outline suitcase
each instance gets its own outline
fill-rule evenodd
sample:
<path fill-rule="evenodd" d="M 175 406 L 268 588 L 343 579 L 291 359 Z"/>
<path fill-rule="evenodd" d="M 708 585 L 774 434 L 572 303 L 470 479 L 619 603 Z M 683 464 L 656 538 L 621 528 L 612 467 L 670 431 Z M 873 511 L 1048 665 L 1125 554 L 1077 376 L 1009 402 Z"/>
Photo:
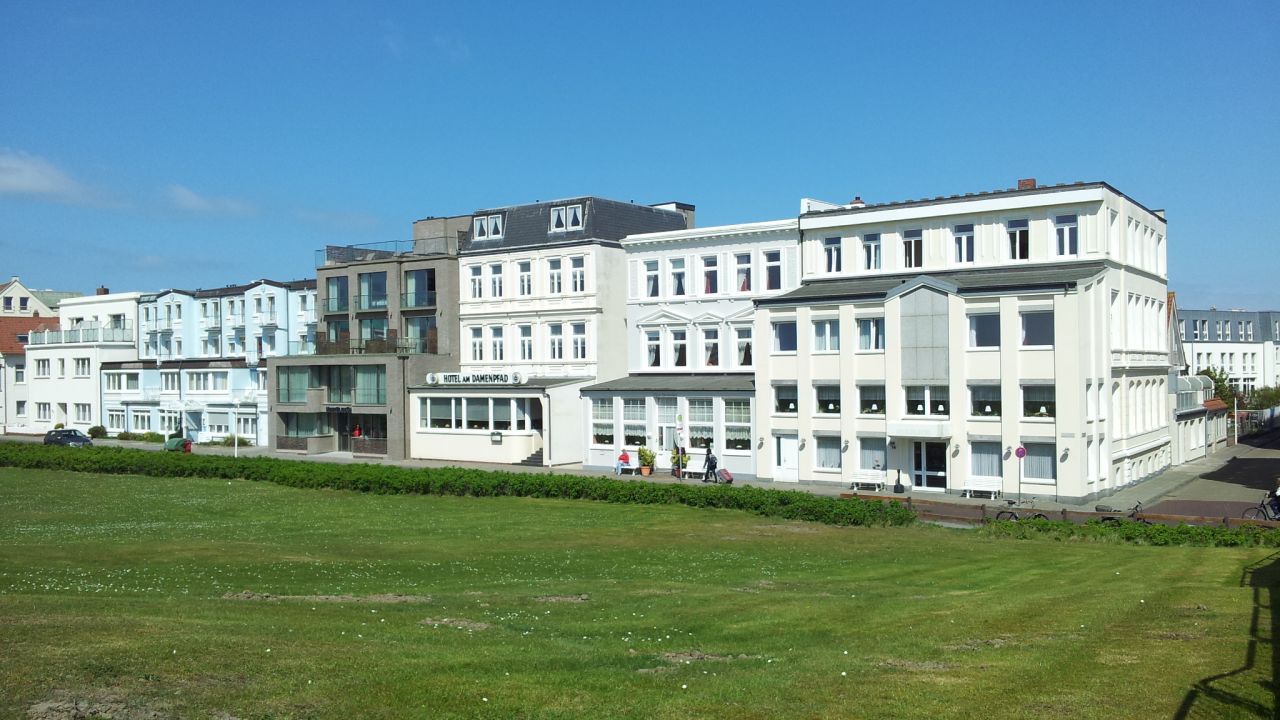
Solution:
<path fill-rule="evenodd" d="M 733 484 L 733 475 L 726 469 L 722 468 L 716 471 L 718 482 L 726 484 Z"/>

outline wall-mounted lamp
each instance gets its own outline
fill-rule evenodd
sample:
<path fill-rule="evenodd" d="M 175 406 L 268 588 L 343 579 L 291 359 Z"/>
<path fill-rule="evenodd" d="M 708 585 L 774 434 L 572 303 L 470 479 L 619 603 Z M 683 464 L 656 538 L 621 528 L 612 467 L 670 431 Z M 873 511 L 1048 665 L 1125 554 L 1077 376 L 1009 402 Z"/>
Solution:
<path fill-rule="evenodd" d="M 1060 458 L 1060 462 L 1066 462 L 1069 456 L 1069 448 L 1064 448 Z"/>
<path fill-rule="evenodd" d="M 842 444 L 841 452 L 847 451 L 850 445 L 850 444 L 849 440 L 845 439 Z"/>
<path fill-rule="evenodd" d="M 806 440 L 805 438 L 801 438 L 798 445 L 798 449 L 801 450 L 805 449 L 806 445 Z"/>
<path fill-rule="evenodd" d="M 764 444 L 764 440 L 763 437 L 759 437 L 758 440 L 757 449 L 762 449 Z"/>

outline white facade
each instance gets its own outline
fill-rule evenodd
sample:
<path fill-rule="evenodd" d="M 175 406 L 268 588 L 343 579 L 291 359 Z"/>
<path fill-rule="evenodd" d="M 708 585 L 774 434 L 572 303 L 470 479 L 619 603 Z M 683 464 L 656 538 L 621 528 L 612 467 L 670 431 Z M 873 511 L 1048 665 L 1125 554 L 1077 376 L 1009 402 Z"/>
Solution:
<path fill-rule="evenodd" d="M 1105 184 L 1036 189 L 875 206 L 847 206 L 801 215 L 804 286 L 795 293 L 760 302 L 755 325 L 759 475 L 781 481 L 897 482 L 917 491 L 1014 493 L 1075 498 L 1104 494 L 1169 466 L 1168 349 L 1166 333 L 1165 222 Z"/>
<path fill-rule="evenodd" d="M 1184 346 L 1185 360 L 1192 375 L 1211 368 L 1225 374 L 1229 383 L 1237 392 L 1247 395 L 1262 387 L 1280 387 L 1280 313 L 1268 312 L 1199 310 L 1180 310 L 1178 332 Z"/>
<path fill-rule="evenodd" d="M 26 354 L 27 412 L 25 424 L 16 417 L 9 427 L 10 432 L 44 433 L 59 424 L 85 432 L 92 426 L 102 424 L 101 412 L 104 394 L 109 390 L 103 385 L 102 364 L 137 360 L 137 306 L 140 293 L 118 293 L 65 299 L 59 305 L 60 331 L 30 332 Z"/>
<path fill-rule="evenodd" d="M 639 445 L 655 450 L 657 469 L 670 470 L 675 447 L 683 447 L 691 457 L 690 471 L 701 471 L 707 446 L 717 455 L 720 466 L 743 478 L 756 475 L 753 419 L 755 396 L 752 386 L 755 353 L 754 300 L 791 291 L 799 285 L 798 222 L 794 219 L 628 236 L 622 243 L 626 253 L 626 340 L 627 378 L 584 389 L 586 466 L 609 468 L 624 447 L 634 459 Z"/>

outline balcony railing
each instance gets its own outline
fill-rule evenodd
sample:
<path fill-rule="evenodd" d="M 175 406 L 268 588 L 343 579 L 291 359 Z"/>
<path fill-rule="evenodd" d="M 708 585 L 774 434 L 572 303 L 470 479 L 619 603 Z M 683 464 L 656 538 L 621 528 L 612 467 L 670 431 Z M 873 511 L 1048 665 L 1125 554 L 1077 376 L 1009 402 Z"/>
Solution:
<path fill-rule="evenodd" d="M 325 299 L 325 313 L 343 313 L 347 312 L 349 308 L 349 304 L 346 297 L 330 297 Z"/>
<path fill-rule="evenodd" d="M 315 266 L 319 268 L 331 265 L 392 259 L 397 256 L 414 253 L 417 243 L 413 240 L 391 241 L 350 246 L 328 246 L 315 252 Z"/>
<path fill-rule="evenodd" d="M 381 354 L 435 354 L 439 351 L 436 337 L 425 338 L 359 339 L 333 341 L 325 340 L 317 340 L 314 346 L 314 355 Z"/>
<path fill-rule="evenodd" d="M 164 332 L 172 332 L 173 328 L 173 321 L 169 319 L 156 318 L 144 321 L 142 326 L 145 332 L 151 333 Z"/>
<path fill-rule="evenodd" d="M 227 325 L 231 327 L 244 327 L 245 323 L 245 317 L 243 313 L 232 313 L 227 315 Z"/>
<path fill-rule="evenodd" d="M 388 296 L 384 294 L 380 295 L 358 295 L 354 296 L 353 300 L 358 311 L 385 310 L 388 306 Z"/>
<path fill-rule="evenodd" d="M 69 329 L 60 331 L 40 331 L 28 333 L 28 345 L 74 344 L 82 343 L 115 342 L 134 342 L 133 329 L 127 325 L 117 328 L 113 327 L 103 328 L 94 327 Z"/>
<path fill-rule="evenodd" d="M 387 442 L 386 438 L 357 437 L 359 438 L 351 438 L 351 451 L 355 454 L 378 455 L 387 455 Z"/>
<path fill-rule="evenodd" d="M 201 327 L 208 330 L 215 330 L 220 329 L 222 324 L 221 317 L 216 316 L 201 317 Z"/>
<path fill-rule="evenodd" d="M 272 312 L 266 312 L 256 313 L 254 317 L 257 325 L 261 327 L 269 327 L 277 325 L 277 319 L 276 314 L 273 310 Z"/>
<path fill-rule="evenodd" d="M 288 355 L 312 355 L 316 354 L 316 343 L 308 341 L 290 341 L 288 344 Z"/>
<path fill-rule="evenodd" d="M 305 324 L 313 324 L 317 322 L 315 308 L 309 308 L 300 310 L 298 316 L 300 323 Z"/>
<path fill-rule="evenodd" d="M 401 296 L 401 309 L 428 308 L 436 306 L 436 292 L 432 291 L 427 292 L 411 293 L 403 293 Z"/>

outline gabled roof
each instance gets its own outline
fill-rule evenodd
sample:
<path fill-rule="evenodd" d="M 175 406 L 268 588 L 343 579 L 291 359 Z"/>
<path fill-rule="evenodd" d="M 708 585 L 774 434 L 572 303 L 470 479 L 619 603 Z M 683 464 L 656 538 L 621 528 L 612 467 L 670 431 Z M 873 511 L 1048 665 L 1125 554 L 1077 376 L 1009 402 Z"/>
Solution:
<path fill-rule="evenodd" d="M 18 335 L 25 335 L 35 330 L 50 329 L 58 329 L 60 320 L 56 317 L 24 317 L 0 317 L 0 355 L 25 355 L 25 346 L 18 341 Z"/>
<path fill-rule="evenodd" d="M 292 290 L 307 290 L 316 288 L 316 279 L 307 279 L 288 281 L 280 281 L 265 279 L 260 279 L 246 284 L 230 285 L 220 288 L 191 290 L 173 289 L 163 290 L 155 294 L 152 300 L 157 300 L 169 294 L 183 295 L 197 299 L 205 298 L 239 296 L 256 287 L 264 285 Z"/>
<path fill-rule="evenodd" d="M 1000 291 L 1023 291 L 1031 289 L 1055 289 L 1074 285 L 1103 271 L 1106 266 L 1103 261 L 1011 266 L 907 274 L 903 273 L 807 282 L 795 290 L 777 297 L 756 299 L 757 306 L 780 305 L 806 305 L 818 301 L 882 300 L 925 284 L 945 292 L 947 287 L 954 287 L 959 294 Z"/>
<path fill-rule="evenodd" d="M 66 291 L 38 290 L 29 290 L 30 294 L 36 299 L 51 309 L 56 309 L 62 300 L 83 296 L 82 293 Z"/>

